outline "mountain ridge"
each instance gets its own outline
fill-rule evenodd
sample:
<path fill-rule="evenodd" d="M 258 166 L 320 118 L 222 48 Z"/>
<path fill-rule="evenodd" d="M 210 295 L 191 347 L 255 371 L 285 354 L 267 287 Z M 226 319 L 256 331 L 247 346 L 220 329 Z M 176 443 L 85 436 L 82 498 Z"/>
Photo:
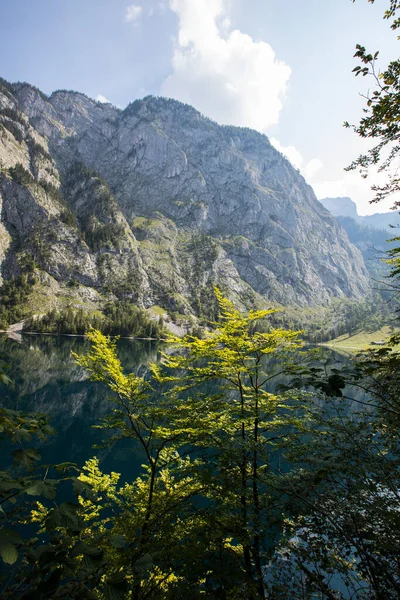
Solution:
<path fill-rule="evenodd" d="M 213 300 L 209 291 L 213 284 L 221 286 L 241 307 L 272 303 L 303 305 L 326 304 L 332 296 L 362 297 L 369 291 L 365 267 L 361 257 L 335 219 L 317 201 L 311 188 L 263 134 L 244 128 L 221 126 L 201 115 L 196 109 L 170 99 L 150 97 L 135 101 L 123 110 L 94 101 L 83 94 L 61 90 L 48 97 L 28 84 L 3 84 L 0 88 L 0 190 L 2 206 L 0 245 L 3 278 L 7 280 L 21 273 L 24 253 L 33 255 L 41 278 L 66 298 L 76 281 L 79 301 L 99 303 L 103 297 L 124 294 L 140 306 L 158 305 L 175 312 L 198 315 L 204 311 L 213 312 Z"/>
<path fill-rule="evenodd" d="M 390 211 L 383 213 L 376 213 L 369 215 L 358 215 L 358 212 L 356 203 L 348 197 L 328 197 L 319 200 L 324 207 L 335 217 L 348 217 L 353 219 L 357 222 L 365 227 L 371 227 L 377 229 L 392 229 L 392 227 L 400 226 L 400 216 L 398 211 Z"/>

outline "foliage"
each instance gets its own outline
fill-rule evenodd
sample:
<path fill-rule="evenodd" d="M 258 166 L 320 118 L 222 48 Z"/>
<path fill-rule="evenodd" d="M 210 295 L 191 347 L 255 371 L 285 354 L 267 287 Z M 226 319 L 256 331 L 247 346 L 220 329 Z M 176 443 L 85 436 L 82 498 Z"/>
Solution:
<path fill-rule="evenodd" d="M 24 137 L 21 128 L 16 124 L 12 121 L 8 120 L 3 120 L 1 124 L 4 127 L 12 134 L 17 141 L 21 143 L 24 139 Z"/>
<path fill-rule="evenodd" d="M 3 90 L 11 94 L 13 93 L 13 87 L 11 83 L 4 79 L 5 78 L 0 77 L 0 85 L 2 89 L 2 94 L 3 92 Z"/>
<path fill-rule="evenodd" d="M 98 426 L 106 431 L 105 447 L 124 439 L 124 448 L 140 455 L 143 464 L 137 478 L 121 485 L 117 473 L 102 474 L 97 458 L 88 460 L 76 483 L 79 502 L 55 507 L 41 501 L 30 517 L 40 525 L 39 537 L 45 535 L 45 552 L 35 540 L 31 550 L 15 576 L 16 586 L 29 573 L 25 589 L 36 599 L 46 591 L 51 598 L 78 597 L 170 600 L 180 598 L 306 600 L 340 600 L 351 595 L 359 600 L 398 599 L 399 496 L 399 354 L 390 347 L 371 351 L 346 372 L 314 352 L 309 356 L 300 349 L 299 332 L 267 327 L 262 333 L 256 322 L 274 317 L 274 310 L 256 311 L 243 315 L 216 289 L 220 318 L 214 330 L 201 339 L 193 335 L 169 339 L 174 346 L 146 377 L 125 373 L 116 352 L 116 343 L 93 329 L 89 333 L 92 346 L 88 354 L 74 357 L 94 381 L 108 385 L 112 410 Z M 370 402 L 359 398 L 355 385 L 371 394 Z"/>
<path fill-rule="evenodd" d="M 78 226 L 78 221 L 76 215 L 64 198 L 60 188 L 56 186 L 48 181 L 42 178 L 38 182 L 41 187 L 45 190 L 48 195 L 61 205 L 60 220 L 68 226 L 75 228 L 79 227 Z"/>
<path fill-rule="evenodd" d="M 400 146 L 398 142 L 400 130 L 400 58 L 395 59 L 388 64 L 384 71 L 377 71 L 376 63 L 378 59 L 379 52 L 369 53 L 364 46 L 357 43 L 355 57 L 359 58 L 360 64 L 353 69 L 356 76 L 360 75 L 372 77 L 375 89 L 365 97 L 367 107 L 363 109 L 364 115 L 358 124 L 351 127 L 360 137 L 373 140 L 375 144 L 366 154 L 362 154 L 348 166 L 347 170 L 359 169 L 363 177 L 367 177 L 370 166 L 378 166 L 378 172 L 384 172 L 387 176 L 386 184 L 382 186 L 373 185 L 371 189 L 376 192 L 373 202 L 377 202 L 395 193 L 400 191 L 400 180 L 398 176 L 398 163 L 400 151 Z M 397 15 L 400 7 L 398 0 L 390 0 L 389 8 L 384 12 L 384 19 L 391 21 L 391 29 L 395 31 L 400 28 L 400 19 Z M 400 247 L 391 247 L 388 253 L 389 257 L 388 263 L 392 266 L 390 276 L 395 279 L 399 279 Z M 393 208 L 400 208 L 399 202 L 395 200 Z M 391 242 L 398 242 L 400 237 L 394 237 Z M 349 123 L 345 122 L 345 127 L 350 127 Z M 368 0 L 373 4 L 375 0 Z"/>
<path fill-rule="evenodd" d="M 133 337 L 162 337 L 164 333 L 162 325 L 157 321 L 149 317 L 147 312 L 128 302 L 121 301 L 117 302 L 110 302 L 105 306 L 104 313 L 105 317 L 104 322 L 101 328 L 102 332 L 108 335 L 117 335 Z"/>
<path fill-rule="evenodd" d="M 14 167 L 10 167 L 8 171 L 11 178 L 17 183 L 21 185 L 29 185 L 34 183 L 34 179 L 30 172 L 24 168 L 22 164 L 18 163 Z"/>
<path fill-rule="evenodd" d="M 38 449 L 30 446 L 35 438 L 40 442 L 54 432 L 43 415 L 26 413 L 1 408 L 0 413 L 0 443 L 2 450 L 10 448 L 14 465 L 0 471 L 0 560 L 6 567 L 1 569 L 0 582 L 0 593 L 2 598 L 40 600 L 51 598 L 91 599 L 100 597 L 112 600 L 125 597 L 126 583 L 114 565 L 117 557 L 124 562 L 123 556 L 127 549 L 125 535 L 111 535 L 108 528 L 110 500 L 116 501 L 115 487 L 119 476 L 115 474 L 108 476 L 100 474 L 97 460 L 90 460 L 77 478 L 76 465 L 69 463 L 54 465 L 41 465 Z M 149 567 L 149 557 L 140 555 L 132 567 L 137 578 L 146 574 Z M 60 495 L 65 497 L 66 484 L 72 485 L 76 501 L 57 501 Z M 39 536 L 32 536 L 32 526 L 39 523 Z M 91 525 L 101 523 L 93 536 Z M 0 364 L 0 377 L 4 378 L 3 368 Z"/>
<path fill-rule="evenodd" d="M 64 181 L 64 195 L 70 199 L 69 209 L 71 210 L 75 207 L 77 212 L 76 217 L 78 226 L 82 234 L 82 237 L 92 251 L 97 252 L 105 248 L 113 250 L 119 250 L 125 230 L 124 225 L 117 219 L 118 205 L 106 181 L 96 172 L 89 169 L 81 163 L 76 162 L 69 169 Z M 90 200 L 90 207 L 81 202 L 84 191 Z M 80 210 L 75 204 L 78 197 L 80 201 Z M 73 217 L 69 216 L 70 222 Z"/>
<path fill-rule="evenodd" d="M 27 140 L 27 144 L 31 154 L 32 158 L 36 159 L 40 157 L 46 160 L 51 161 L 52 161 L 50 154 L 47 151 L 42 145 L 36 142 L 34 138 L 30 136 Z"/>
<path fill-rule="evenodd" d="M 98 225 L 94 219 L 89 217 L 83 231 L 83 238 L 90 248 L 94 251 L 98 251 L 107 246 L 112 248 L 119 249 L 120 245 L 120 240 L 124 233 L 124 226 L 119 223 L 109 223 Z"/>
<path fill-rule="evenodd" d="M 379 52 L 369 53 L 364 46 L 357 44 L 355 56 L 362 63 L 354 68 L 356 76 L 360 75 L 372 77 L 375 89 L 366 96 L 366 108 L 364 108 L 364 115 L 358 125 L 352 126 L 353 129 L 360 137 L 373 140 L 377 143 L 365 154 L 360 155 L 348 168 L 348 170 L 359 169 L 363 176 L 367 177 L 369 167 L 379 165 L 379 171 L 387 173 L 389 181 L 383 186 L 372 186 L 376 193 L 374 201 L 376 202 L 400 190 L 400 181 L 393 166 L 398 159 L 400 148 L 398 141 L 400 130 L 399 118 L 400 96 L 400 59 L 392 60 L 383 72 L 378 72 L 376 66 Z M 391 30 L 397 30 L 400 25 L 400 20 L 395 17 L 400 6 L 397 0 L 390 0 L 390 5 L 384 14 L 384 19 L 391 21 Z M 346 121 L 345 126 L 351 127 Z M 371 4 L 375 0 L 369 0 Z M 395 201 L 395 206 L 399 205 Z"/>
<path fill-rule="evenodd" d="M 61 211 L 60 216 L 60 220 L 69 227 L 76 228 L 78 227 L 78 223 L 77 218 L 74 212 L 68 207 L 66 207 Z"/>
<path fill-rule="evenodd" d="M 18 560 L 18 547 L 24 542 L 13 526 L 13 520 L 16 512 L 20 513 L 23 507 L 17 504 L 17 500 L 22 494 L 34 495 L 34 488 L 37 484 L 36 477 L 23 472 L 32 470 L 40 455 L 34 447 L 24 446 L 35 437 L 42 439 L 51 432 L 45 418 L 39 415 L 25 414 L 21 412 L 0 408 L 0 442 L 2 446 L 5 439 L 9 438 L 11 442 L 17 442 L 19 446 L 11 452 L 15 464 L 20 469 L 0 472 L 0 556 L 4 563 L 13 564 Z"/>
<path fill-rule="evenodd" d="M 303 339 L 312 343 L 319 343 L 331 340 L 341 335 L 347 334 L 351 335 L 358 331 L 375 331 L 386 325 L 392 325 L 395 319 L 397 303 L 382 297 L 382 291 L 373 290 L 371 296 L 364 300 L 353 301 L 347 298 L 333 299 L 330 305 L 326 307 L 306 308 L 284 307 L 278 312 L 272 315 L 270 321 L 273 326 L 287 327 L 291 329 L 304 329 Z"/>
<path fill-rule="evenodd" d="M 26 316 L 28 312 L 28 308 L 26 304 L 32 292 L 32 288 L 36 281 L 34 274 L 23 274 L 19 276 L 4 282 L 0 290 L 0 328 L 5 329 L 11 324 L 19 321 Z"/>
<path fill-rule="evenodd" d="M 399 471 L 398 422 L 392 424 L 388 414 L 394 407 L 383 401 L 381 412 L 377 394 L 388 388 L 392 399 L 398 398 L 398 370 L 389 351 L 380 349 L 372 355 L 381 363 L 381 371 L 366 358 L 347 374 L 319 361 L 309 366 L 288 361 L 291 350 L 298 346 L 296 333 L 273 330 L 268 333 L 258 333 L 253 323 L 272 311 L 261 311 L 242 316 L 217 291 L 222 317 L 217 330 L 202 340 L 189 336 L 182 340 L 172 339 L 180 351 L 164 357 L 164 368 L 153 366 L 153 378 L 167 387 L 161 398 L 160 413 L 147 415 L 142 424 L 153 444 L 171 444 L 176 460 L 182 452 L 192 460 L 187 475 L 199 498 L 194 516 L 206 505 L 207 512 L 203 522 L 185 515 L 185 527 L 181 530 L 173 520 L 174 531 L 179 531 L 181 556 L 170 536 L 168 549 L 160 547 L 159 538 L 151 537 L 154 568 L 165 568 L 161 561 L 167 558 L 176 579 L 166 587 L 153 592 L 155 598 L 190 597 L 202 596 L 236 598 L 238 591 L 247 598 L 299 599 L 356 597 L 362 599 L 397 598 L 400 583 L 396 574 L 399 538 L 398 507 Z M 123 376 L 104 338 L 97 338 L 93 354 L 81 361 L 96 379 L 104 380 L 120 396 L 130 396 L 130 376 Z M 346 380 L 370 391 L 377 402 L 355 417 L 346 413 L 357 398 L 345 389 Z M 264 388 L 276 374 L 272 363 L 266 373 L 264 358 L 269 355 L 276 360 L 275 367 L 296 376 L 288 382 L 285 393 L 273 394 Z M 312 386 L 325 396 L 326 408 L 319 409 L 304 392 L 294 393 L 292 388 L 298 378 L 302 388 Z M 151 513 L 157 522 L 158 490 L 156 469 L 153 484 L 147 479 L 147 499 L 151 498 Z M 137 419 L 148 408 L 127 403 L 125 417 Z M 123 414 L 120 409 L 115 412 L 114 429 L 120 430 Z M 174 483 L 176 465 L 169 463 L 169 478 Z M 284 535 L 278 540 L 282 521 L 285 525 Z M 156 428 L 160 417 L 166 418 L 161 428 Z M 136 597 L 146 593 L 142 583 Z M 220 385 L 210 393 L 210 382 Z M 149 515 L 149 533 L 155 524 Z M 185 545 L 188 530 L 192 545 Z M 198 540 L 193 557 L 193 539 Z M 163 477 L 165 464 L 158 474 Z M 204 574 L 204 560 L 209 572 Z M 135 379 L 134 386 L 144 385 Z M 187 508 L 185 500 L 179 510 Z M 173 527 L 166 519 L 164 526 Z"/>
<path fill-rule="evenodd" d="M 314 589 L 319 590 L 324 598 L 397 599 L 399 595 L 398 550 L 400 539 L 399 505 L 400 469 L 400 451 L 398 431 L 400 412 L 399 399 L 399 369 L 400 353 L 393 349 L 400 339 L 395 335 L 385 347 L 363 353 L 349 369 L 339 369 L 328 362 L 316 361 L 303 370 L 297 383 L 301 386 L 312 385 L 325 393 L 327 401 L 327 414 L 322 423 L 323 429 L 317 427 L 313 436 L 300 452 L 296 449 L 297 457 L 289 453 L 289 461 L 302 460 L 305 455 L 314 465 L 313 479 L 318 478 L 317 493 L 313 502 L 287 519 L 286 534 L 282 537 L 278 551 L 270 565 L 270 590 L 274 598 L 289 600 L 291 587 L 282 588 L 278 571 L 285 564 L 287 581 L 305 594 L 294 597 L 309 598 L 304 592 L 304 575 L 312 580 Z M 332 596 L 329 590 L 330 582 L 339 582 L 344 596 Z M 361 399 L 358 390 L 364 393 Z"/>
<path fill-rule="evenodd" d="M 62 204 L 66 204 L 62 196 L 60 189 L 45 179 L 40 179 L 38 183 L 46 192 L 49 195 L 54 199 Z"/>
<path fill-rule="evenodd" d="M 110 566 L 110 556 L 121 555 L 126 547 L 125 536 L 108 536 L 105 517 L 95 537 L 91 534 L 90 523 L 94 517 L 92 506 L 96 502 L 95 516 L 101 518 L 109 506 L 107 499 L 108 488 L 119 478 L 114 474 L 102 477 L 100 487 L 96 478 L 96 461 L 90 461 L 78 478 L 76 474 L 76 466 L 71 463 L 55 465 L 39 465 L 40 455 L 36 448 L 23 446 L 35 436 L 43 440 L 51 431 L 44 416 L 0 409 L 0 439 L 9 438 L 12 444 L 17 443 L 23 447 L 11 451 L 16 468 L 11 467 L 0 473 L 0 555 L 3 563 L 14 567 L 5 570 L 5 578 L 0 579 L 1 598 L 41 600 L 45 598 L 100 598 L 92 591 L 95 587 L 108 598 L 120 598 L 126 587 Z M 75 502 L 56 502 L 60 493 L 65 496 L 65 484 L 72 485 L 76 497 Z M 39 524 L 39 536 L 30 537 L 33 522 Z M 102 505 L 97 507 L 101 497 Z M 86 475 L 87 470 L 92 477 Z"/>
<path fill-rule="evenodd" d="M 151 393 L 150 384 L 132 374 L 125 375 L 115 353 L 115 345 L 95 331 L 89 334 L 94 346 L 89 355 L 77 358 L 80 364 L 86 367 L 94 380 L 106 382 L 114 393 L 115 411 L 102 425 L 115 431 L 114 439 L 131 438 L 142 449 L 145 463 L 144 472 L 136 481 L 137 491 L 127 486 L 131 494 L 120 520 L 120 531 L 130 531 L 128 541 L 138 550 L 152 555 L 153 567 L 148 580 L 130 588 L 134 598 L 147 597 L 149 583 L 154 586 L 151 598 L 186 597 L 236 597 L 237 590 L 243 589 L 249 598 L 264 597 L 262 590 L 262 555 L 266 550 L 268 539 L 280 518 L 280 510 L 274 509 L 273 489 L 266 493 L 271 472 L 270 461 L 278 440 L 286 438 L 283 429 L 301 424 L 292 414 L 292 403 L 301 412 L 303 395 L 278 396 L 266 391 L 266 384 L 281 370 L 278 366 L 265 373 L 264 358 L 273 355 L 284 361 L 298 346 L 298 333 L 277 330 L 259 334 L 252 325 L 259 319 L 269 316 L 273 311 L 255 311 L 243 316 L 216 290 L 222 315 L 218 330 L 201 340 L 192 336 L 170 339 L 180 350 L 172 355 L 164 355 L 164 368 L 153 366 L 152 387 L 163 386 L 163 395 Z M 137 512 L 129 508 L 134 496 L 136 507 L 144 507 Z M 210 394 L 207 390 L 211 383 L 219 389 Z"/>

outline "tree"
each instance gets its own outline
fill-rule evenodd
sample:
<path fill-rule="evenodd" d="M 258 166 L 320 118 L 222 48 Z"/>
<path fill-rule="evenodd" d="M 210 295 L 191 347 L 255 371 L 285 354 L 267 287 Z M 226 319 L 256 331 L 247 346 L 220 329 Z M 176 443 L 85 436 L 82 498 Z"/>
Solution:
<path fill-rule="evenodd" d="M 207 492 L 218 520 L 224 524 L 220 532 L 221 537 L 235 540 L 231 545 L 239 559 L 238 568 L 243 574 L 243 581 L 249 597 L 264 598 L 263 563 L 266 549 L 273 536 L 273 527 L 279 522 L 279 511 L 274 510 L 273 490 L 269 484 L 274 453 L 285 437 L 283 427 L 291 429 L 286 438 L 297 437 L 292 428 L 301 429 L 299 422 L 292 414 L 294 407 L 301 412 L 301 399 L 297 394 L 287 396 L 268 392 L 268 384 L 282 371 L 290 353 L 299 348 L 299 332 L 271 329 L 266 333 L 257 332 L 254 324 L 275 312 L 274 310 L 252 311 L 243 316 L 216 288 L 215 293 L 219 304 L 220 318 L 216 330 L 203 339 L 192 336 L 171 340 L 181 351 L 164 357 L 164 367 L 179 374 L 165 376 L 155 366 L 154 373 L 161 382 L 169 380 L 175 384 L 167 393 L 177 401 L 186 393 L 200 386 L 200 390 L 211 383 L 218 384 L 216 393 L 210 395 L 190 394 L 191 411 L 190 428 L 186 430 L 185 436 L 195 449 L 211 451 L 212 463 L 202 476 L 213 477 L 220 484 Z M 267 356 L 275 359 L 268 364 Z"/>
<path fill-rule="evenodd" d="M 395 398 L 399 386 L 394 384 L 391 357 L 386 353 L 386 369 L 380 370 L 381 384 L 368 363 L 360 364 L 347 380 L 369 390 L 374 400 L 356 418 L 352 407 L 358 396 L 346 397 L 344 374 L 321 361 L 306 365 L 291 358 L 294 349 L 299 356 L 298 333 L 269 328 L 263 333 L 257 332 L 256 321 L 269 316 L 272 311 L 253 311 L 243 316 L 216 290 L 221 316 L 215 330 L 202 339 L 192 335 L 170 339 L 176 350 L 163 356 L 163 366 L 153 365 L 150 381 L 124 374 L 115 353 L 115 345 L 99 333 L 91 333 L 93 348 L 89 355 L 78 359 L 96 380 L 105 382 L 113 392 L 115 411 L 103 425 L 115 431 L 114 440 L 123 436 L 143 448 L 143 473 L 133 482 L 117 489 L 115 483 L 109 497 L 114 511 L 108 535 L 126 535 L 128 550 L 123 559 L 109 555 L 108 565 L 123 574 L 127 592 L 134 598 L 194 598 L 312 600 L 317 597 L 330 600 L 342 600 L 344 591 L 355 598 L 369 600 L 398 598 L 400 581 L 397 575 L 399 532 L 398 514 L 399 456 L 397 428 L 380 409 L 381 386 L 391 381 L 390 396 Z M 104 490 L 109 477 L 89 464 L 89 477 L 85 480 L 93 489 Z M 103 524 L 94 502 L 87 512 L 96 516 L 89 524 L 92 546 Z M 286 380 L 286 389 L 272 392 L 270 386 L 277 374 L 299 378 L 300 390 L 294 392 L 295 380 Z M 142 555 L 149 559 L 151 567 L 139 578 L 133 567 Z M 375 356 L 384 358 L 380 348 Z M 315 392 L 303 391 L 313 385 Z M 284 566 L 285 581 L 280 577 Z"/>
<path fill-rule="evenodd" d="M 400 530 L 399 510 L 400 494 L 400 449 L 398 431 L 400 415 L 399 395 L 400 385 L 400 354 L 396 348 L 400 336 L 395 336 L 388 346 L 371 350 L 359 356 L 351 367 L 339 370 L 333 365 L 319 361 L 303 369 L 299 386 L 313 386 L 325 393 L 325 413 L 315 414 L 314 427 L 309 439 L 298 445 L 293 453 L 289 451 L 288 460 L 294 464 L 301 461 L 310 465 L 305 477 L 311 487 L 317 482 L 311 502 L 309 497 L 288 517 L 285 531 L 270 566 L 269 589 L 273 598 L 280 600 L 315 598 L 311 593 L 318 590 L 324 598 L 354 598 L 366 600 L 397 600 L 400 596 L 399 558 Z M 283 589 L 280 574 L 285 564 L 287 586 Z M 288 485 L 296 485 L 296 471 L 288 479 Z"/>
<path fill-rule="evenodd" d="M 95 330 L 88 334 L 93 345 L 87 355 L 75 357 L 93 379 L 109 387 L 112 411 L 99 426 L 105 430 L 105 445 L 123 442 L 125 451 L 139 453 L 143 465 L 130 481 L 121 484 L 117 473 L 102 473 L 97 458 L 89 459 L 77 477 L 65 475 L 60 479 L 74 484 L 77 501 L 53 504 L 59 483 L 48 474 L 53 467 L 45 465 L 43 477 L 31 476 L 10 489 L 6 472 L 5 488 L 21 498 L 31 493 L 40 496 L 40 504 L 25 506 L 22 521 L 39 523 L 39 535 L 27 542 L 13 541 L 26 551 L 2 593 L 3 598 L 73 598 L 155 600 L 180 599 L 245 600 L 344 600 L 337 581 L 357 600 L 393 600 L 399 597 L 398 554 L 400 535 L 398 503 L 400 451 L 398 444 L 398 354 L 380 348 L 348 375 L 319 359 L 307 365 L 297 332 L 274 328 L 266 322 L 261 333 L 256 322 L 272 316 L 273 311 L 252 311 L 243 315 L 216 289 L 221 315 L 215 329 L 202 339 L 192 335 L 169 339 L 173 345 L 144 378 L 124 371 L 117 355 L 116 343 Z M 354 404 L 360 401 L 344 388 L 349 380 L 370 392 L 372 400 L 355 419 Z M 22 429 L 16 414 L 12 431 Z M 12 538 L 3 539 L 7 550 Z"/>
<path fill-rule="evenodd" d="M 119 516 L 114 523 L 114 534 L 125 533 L 132 556 L 152 555 L 153 567 L 147 577 L 139 581 L 125 564 L 124 570 L 133 598 L 159 597 L 264 598 L 263 565 L 273 539 L 279 534 L 284 492 L 274 490 L 277 461 L 282 446 L 295 440 L 308 424 L 302 393 L 281 394 L 271 393 L 267 388 L 294 350 L 299 349 L 298 332 L 272 329 L 265 333 L 256 332 L 255 322 L 268 316 L 274 311 L 254 311 L 242 316 L 216 289 L 221 315 L 216 330 L 202 339 L 189 335 L 182 339 L 170 337 L 176 351 L 163 355 L 163 366 L 152 365 L 152 380 L 146 381 L 131 374 L 125 375 L 115 353 L 115 344 L 97 332 L 91 332 L 92 352 L 76 360 L 87 368 L 92 378 L 107 384 L 113 393 L 115 409 L 103 425 L 116 431 L 113 440 L 127 438 L 143 451 L 143 473 L 136 481 L 119 491 Z"/>
<path fill-rule="evenodd" d="M 367 177 L 369 167 L 377 165 L 379 171 L 387 173 L 388 181 L 384 186 L 371 186 L 376 193 L 374 202 L 377 202 L 396 192 L 400 191 L 400 179 L 397 172 L 397 165 L 400 153 L 399 137 L 400 133 L 400 59 L 392 60 L 383 72 L 377 70 L 378 51 L 373 54 L 369 53 L 364 46 L 357 44 L 355 56 L 359 59 L 361 64 L 354 68 L 356 76 L 360 75 L 372 77 L 375 89 L 366 96 L 366 106 L 363 110 L 364 114 L 358 125 L 352 126 L 353 129 L 360 137 L 373 140 L 377 143 L 365 154 L 361 154 L 346 170 L 359 169 L 363 177 Z M 389 8 L 384 12 L 384 19 L 391 21 L 391 30 L 397 30 L 400 26 L 400 18 L 396 17 L 400 4 L 399 0 L 390 0 Z M 400 203 L 396 200 L 395 207 L 399 207 Z M 350 127 L 349 123 L 345 121 L 345 127 Z M 375 0 L 367 0 L 372 4 Z"/>

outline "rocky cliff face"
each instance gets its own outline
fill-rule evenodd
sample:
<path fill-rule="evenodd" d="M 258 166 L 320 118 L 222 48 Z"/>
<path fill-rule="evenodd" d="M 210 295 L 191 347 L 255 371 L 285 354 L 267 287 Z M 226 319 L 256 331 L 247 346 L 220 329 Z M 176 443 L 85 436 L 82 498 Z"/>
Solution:
<path fill-rule="evenodd" d="M 2 278 L 11 279 L 32 263 L 49 298 L 74 296 L 76 301 L 95 304 L 108 295 L 129 298 L 143 306 L 157 305 L 183 313 L 206 313 L 212 304 L 211 284 L 217 284 L 242 307 L 271 302 L 312 306 L 327 303 L 331 297 L 347 296 L 357 298 L 366 294 L 369 288 L 363 259 L 334 217 L 318 203 L 311 188 L 289 162 L 274 149 L 266 137 L 252 130 L 217 125 L 190 107 L 169 99 L 148 97 L 134 102 L 122 111 L 73 92 L 57 91 L 48 98 L 28 84 L 9 84 L 3 81 L 0 87 L 0 253 Z"/>

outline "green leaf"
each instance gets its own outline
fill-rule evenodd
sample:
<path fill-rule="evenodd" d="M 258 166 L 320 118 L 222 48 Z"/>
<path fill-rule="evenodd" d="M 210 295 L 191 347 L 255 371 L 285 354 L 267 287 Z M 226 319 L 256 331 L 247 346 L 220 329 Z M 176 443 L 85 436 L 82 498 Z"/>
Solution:
<path fill-rule="evenodd" d="M 13 564 L 17 561 L 18 557 L 18 553 L 16 545 L 22 543 L 22 539 L 18 533 L 10 529 L 2 528 L 0 531 L 0 555 L 5 563 L 9 564 Z"/>
<path fill-rule="evenodd" d="M 125 600 L 128 590 L 128 586 L 126 580 L 121 576 L 119 575 L 112 578 L 108 579 L 104 588 L 104 595 L 107 600 Z"/>
<path fill-rule="evenodd" d="M 77 514 L 82 508 L 80 504 L 76 503 L 65 502 L 60 505 L 59 509 L 61 512 L 63 514 L 70 517 L 75 517 Z"/>
<path fill-rule="evenodd" d="M 54 499 L 56 495 L 56 490 L 57 480 L 53 480 L 47 479 L 49 480 L 35 482 L 33 485 L 26 489 L 26 493 L 29 495 L 36 496 L 34 495 L 42 496 L 48 499 Z"/>
<path fill-rule="evenodd" d="M 151 555 L 147 554 L 145 554 L 135 562 L 134 567 L 134 571 L 139 575 L 144 575 L 149 571 L 150 571 L 153 565 L 153 561 Z"/>
<path fill-rule="evenodd" d="M 91 546 L 85 543 L 78 543 L 74 548 L 71 554 L 71 556 L 77 556 L 81 554 L 87 556 L 98 557 L 102 556 L 103 552 L 101 549 Z"/>
<path fill-rule="evenodd" d="M 35 462 L 40 459 L 41 455 L 36 449 L 31 448 L 29 449 L 19 449 L 12 452 L 13 459 L 16 466 L 20 465 L 29 470 L 33 468 Z"/>
<path fill-rule="evenodd" d="M 125 536 L 121 535 L 112 535 L 110 538 L 110 542 L 113 547 L 117 549 L 122 549 L 126 548 L 127 544 L 127 541 Z"/>
<path fill-rule="evenodd" d="M 83 525 L 76 513 L 75 505 L 68 503 L 64 503 L 58 508 L 52 510 L 46 519 L 45 524 L 46 530 L 49 532 L 53 531 L 59 527 L 64 527 L 72 533 L 77 533 L 81 531 L 83 527 Z"/>
<path fill-rule="evenodd" d="M 72 462 L 64 462 L 53 466 L 56 470 L 60 472 L 64 472 L 70 469 L 77 469 L 77 464 Z"/>
<path fill-rule="evenodd" d="M 0 555 L 3 561 L 7 564 L 13 565 L 17 561 L 18 557 L 18 553 L 17 549 L 15 545 L 5 539 L 0 538 Z"/>

